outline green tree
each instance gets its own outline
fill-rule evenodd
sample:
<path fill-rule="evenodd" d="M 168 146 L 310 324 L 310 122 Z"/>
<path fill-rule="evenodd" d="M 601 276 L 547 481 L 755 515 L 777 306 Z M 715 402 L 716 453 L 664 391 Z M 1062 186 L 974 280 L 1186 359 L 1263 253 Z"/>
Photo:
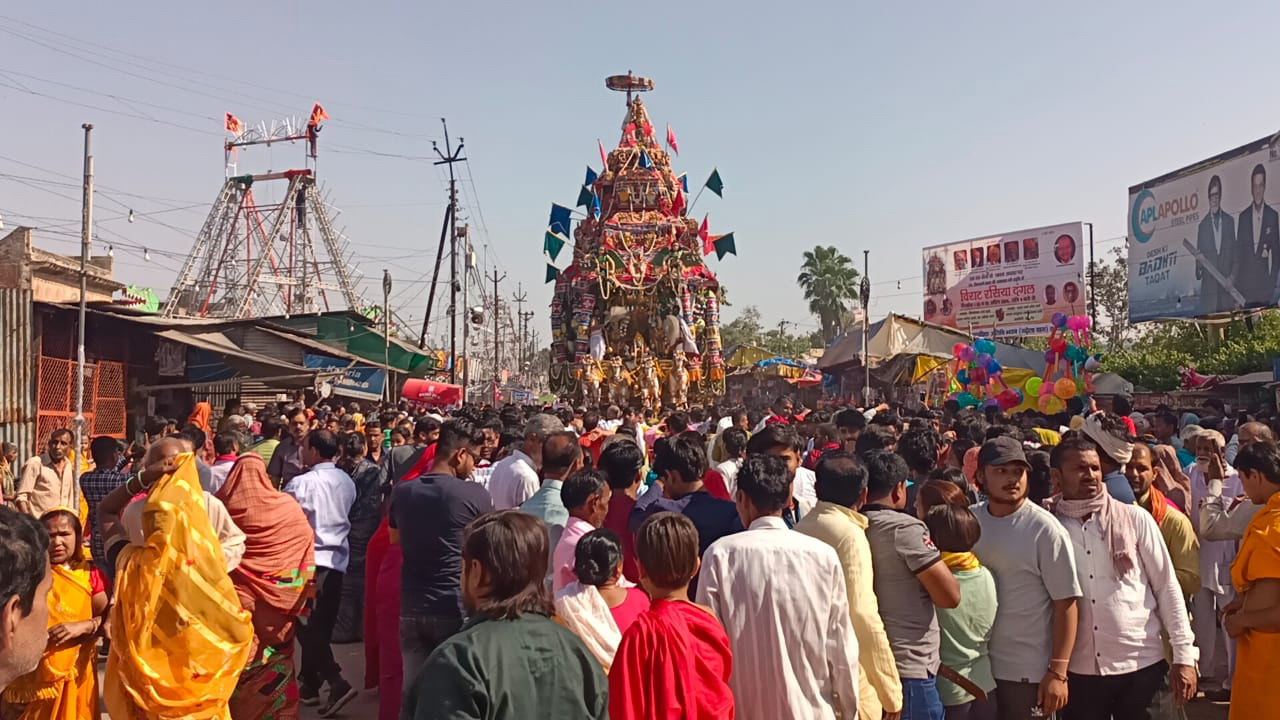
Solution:
<path fill-rule="evenodd" d="M 803 291 L 811 312 L 817 316 L 821 325 L 824 344 L 834 339 L 843 329 L 843 318 L 848 308 L 856 304 L 858 282 L 860 274 L 853 266 L 852 260 L 832 246 L 816 246 L 811 250 L 804 252 L 802 266 L 797 281 Z"/>
<path fill-rule="evenodd" d="M 1107 351 L 1120 353 L 1136 336 L 1135 328 L 1128 321 L 1128 273 L 1125 247 L 1116 247 L 1111 252 L 1113 258 L 1109 261 L 1091 261 L 1089 278 L 1092 289 L 1092 297 L 1097 309 L 1098 325 L 1092 332 L 1093 338 L 1101 342 Z"/>
<path fill-rule="evenodd" d="M 744 307 L 735 319 L 722 325 L 720 329 L 721 343 L 722 348 L 728 350 L 738 345 L 760 345 L 762 335 L 764 331 L 760 312 L 757 306 L 749 305 Z"/>

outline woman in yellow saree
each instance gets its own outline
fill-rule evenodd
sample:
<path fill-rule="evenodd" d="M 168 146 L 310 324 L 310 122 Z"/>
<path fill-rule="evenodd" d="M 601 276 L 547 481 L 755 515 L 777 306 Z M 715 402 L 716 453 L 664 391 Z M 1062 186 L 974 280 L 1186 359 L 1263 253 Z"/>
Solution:
<path fill-rule="evenodd" d="M 95 660 L 95 646 L 107 605 L 107 600 L 102 579 L 84 558 L 82 529 L 77 513 L 67 508 L 57 508 L 44 514 L 40 519 L 51 536 L 48 551 L 53 581 L 49 593 L 49 642 L 38 668 L 13 682 L 3 693 L 4 711 L 0 716 L 25 720 L 76 720 L 99 717 Z"/>
<path fill-rule="evenodd" d="M 143 459 L 144 470 L 106 497 L 100 506 L 107 557 L 116 556 L 115 596 L 110 615 L 111 643 L 104 683 L 104 702 L 112 720 L 227 720 L 230 716 L 227 704 L 251 651 L 253 635 L 249 614 L 242 608 L 223 561 L 220 543 L 209 521 L 192 453 L 172 455 L 173 448 L 162 441 Z M 119 515 L 133 493 L 147 492 L 140 518 L 140 544 L 129 543 Z"/>

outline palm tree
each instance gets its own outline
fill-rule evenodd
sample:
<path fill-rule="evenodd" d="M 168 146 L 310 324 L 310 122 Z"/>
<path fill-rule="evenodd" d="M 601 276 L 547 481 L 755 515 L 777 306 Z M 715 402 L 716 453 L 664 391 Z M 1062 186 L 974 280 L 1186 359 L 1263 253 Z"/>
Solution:
<path fill-rule="evenodd" d="M 803 252 L 802 271 L 796 280 L 803 290 L 805 299 L 809 301 L 809 308 L 820 320 L 824 342 L 830 343 L 843 329 L 843 318 L 848 308 L 856 302 L 860 274 L 853 266 L 851 259 L 837 250 L 834 246 L 815 246 L 812 250 Z"/>

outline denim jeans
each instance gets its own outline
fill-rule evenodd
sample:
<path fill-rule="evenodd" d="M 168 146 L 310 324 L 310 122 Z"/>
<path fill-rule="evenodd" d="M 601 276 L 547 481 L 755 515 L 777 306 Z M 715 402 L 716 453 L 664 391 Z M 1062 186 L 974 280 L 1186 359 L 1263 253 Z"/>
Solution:
<path fill-rule="evenodd" d="M 403 678 L 402 692 L 407 693 L 414 683 L 427 658 L 435 648 L 461 628 L 463 622 L 460 617 L 454 617 L 430 615 L 413 615 L 400 617 L 399 633 L 402 658 Z"/>
<path fill-rule="evenodd" d="M 902 720 L 944 720 L 944 709 L 937 690 L 935 675 L 923 679 L 907 678 L 901 678 L 903 692 L 903 710 L 901 716 Z"/>

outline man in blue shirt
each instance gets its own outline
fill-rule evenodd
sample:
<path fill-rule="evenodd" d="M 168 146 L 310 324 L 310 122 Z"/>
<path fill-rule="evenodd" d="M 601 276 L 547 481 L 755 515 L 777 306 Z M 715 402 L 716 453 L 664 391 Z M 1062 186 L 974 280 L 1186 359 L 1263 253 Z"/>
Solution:
<path fill-rule="evenodd" d="M 333 463 L 339 452 L 339 442 L 334 434 L 326 430 L 313 430 L 307 434 L 302 444 L 302 460 L 308 470 L 293 477 L 283 489 L 297 500 L 315 533 L 316 595 L 312 613 L 299 633 L 302 655 L 299 677 L 299 701 L 308 705 L 320 704 L 319 692 L 322 684 L 329 684 L 329 693 L 320 711 L 321 717 L 329 717 L 351 701 L 358 692 L 343 678 L 340 667 L 334 658 L 330 644 L 341 598 L 343 575 L 347 570 L 349 555 L 348 535 L 350 530 L 348 515 L 357 494 L 355 484 L 347 473 Z"/>
<path fill-rule="evenodd" d="M 654 502 L 633 508 L 629 524 L 632 534 L 650 516 L 658 512 L 671 511 L 683 514 L 693 522 L 699 537 L 699 557 L 719 538 L 744 530 L 735 502 L 713 497 L 702 482 L 708 466 L 704 443 L 699 433 L 688 431 L 664 439 L 654 446 L 654 472 L 662 479 L 663 496 Z M 696 575 L 690 588 L 696 588 Z"/>
<path fill-rule="evenodd" d="M 483 486 L 468 480 L 474 469 L 484 438 L 483 429 L 466 419 L 456 418 L 439 426 L 434 459 L 429 473 L 397 485 L 392 494 L 389 521 L 392 542 L 402 545 L 400 635 L 404 691 L 411 687 L 428 655 L 463 626 L 463 618 L 459 581 L 462 569 L 463 531 L 474 519 L 493 510 L 491 498 Z M 395 688 L 384 688 L 382 692 L 395 692 Z"/>
<path fill-rule="evenodd" d="M 530 498 L 520 505 L 520 511 L 536 516 L 544 522 L 548 532 L 549 548 L 554 550 L 569 519 L 569 513 L 561 498 L 561 490 L 564 479 L 583 467 L 583 453 L 575 433 L 566 430 L 549 434 L 543 442 L 540 473 L 543 484 Z"/>

